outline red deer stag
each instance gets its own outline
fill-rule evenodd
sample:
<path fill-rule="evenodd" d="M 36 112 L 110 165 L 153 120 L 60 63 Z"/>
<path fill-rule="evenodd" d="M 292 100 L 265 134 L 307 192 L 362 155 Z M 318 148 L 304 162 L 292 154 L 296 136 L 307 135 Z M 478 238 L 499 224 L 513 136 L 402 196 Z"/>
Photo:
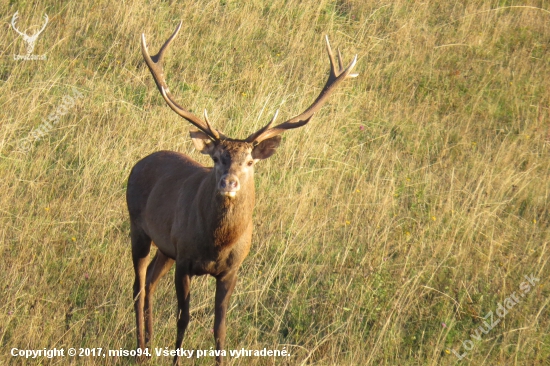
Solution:
<path fill-rule="evenodd" d="M 275 117 L 264 127 L 243 140 L 230 138 L 211 126 L 205 110 L 204 121 L 176 103 L 166 84 L 162 62 L 166 50 L 181 28 L 181 23 L 164 44 L 157 55 L 149 56 L 144 34 L 141 40 L 142 54 L 161 94 L 172 110 L 195 126 L 190 133 L 195 149 L 211 156 L 214 167 L 205 167 L 183 154 L 170 151 L 160 151 L 143 158 L 134 166 L 128 179 L 127 200 L 131 226 L 132 256 L 135 274 L 133 293 L 135 305 L 137 336 L 137 347 L 143 350 L 149 343 L 152 336 L 153 321 L 152 312 L 152 297 L 159 280 L 176 262 L 175 281 L 178 307 L 176 349 L 180 349 L 189 320 L 190 286 L 192 277 L 208 274 L 216 278 L 214 334 L 217 352 L 216 363 L 222 364 L 226 331 L 226 316 L 229 300 L 236 283 L 238 269 L 249 252 L 253 228 L 252 215 L 255 203 L 254 164 L 273 155 L 280 143 L 282 133 L 306 124 L 343 80 L 357 75 L 351 73 L 358 56 L 344 70 L 340 53 L 336 62 L 327 39 L 327 49 L 331 66 L 331 71 L 325 86 L 313 104 L 302 113 L 281 124 L 271 127 Z M 158 249 L 152 261 L 147 264 L 152 241 Z M 174 364 L 178 364 L 178 356 L 174 356 Z"/>

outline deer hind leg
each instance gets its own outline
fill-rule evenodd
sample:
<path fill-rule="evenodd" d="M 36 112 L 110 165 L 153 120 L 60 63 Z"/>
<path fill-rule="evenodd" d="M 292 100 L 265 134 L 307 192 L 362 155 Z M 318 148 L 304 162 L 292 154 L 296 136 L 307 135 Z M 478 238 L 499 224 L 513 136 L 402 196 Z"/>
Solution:
<path fill-rule="evenodd" d="M 136 319 L 137 343 L 137 347 L 145 349 L 144 318 L 145 289 L 148 258 L 151 245 L 151 239 L 141 230 L 133 225 L 131 225 L 132 256 L 135 274 L 135 280 L 133 288 L 134 304 Z"/>
<path fill-rule="evenodd" d="M 152 303 L 155 290 L 160 279 L 169 271 L 175 261 L 167 256 L 157 249 L 157 253 L 147 268 L 145 295 L 145 302 L 144 313 L 146 330 L 145 328 L 145 343 L 148 347 L 153 334 L 153 305 Z"/>

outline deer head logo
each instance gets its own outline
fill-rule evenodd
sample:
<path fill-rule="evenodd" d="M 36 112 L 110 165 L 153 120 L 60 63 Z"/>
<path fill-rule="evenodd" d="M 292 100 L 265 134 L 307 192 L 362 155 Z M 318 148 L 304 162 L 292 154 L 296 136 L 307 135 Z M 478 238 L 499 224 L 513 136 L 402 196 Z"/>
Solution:
<path fill-rule="evenodd" d="M 12 18 L 11 24 L 13 28 L 23 39 L 26 43 L 27 53 L 25 56 L 14 56 L 15 59 L 23 59 L 27 60 L 36 59 L 45 59 L 45 55 L 39 56 L 33 56 L 32 54 L 34 50 L 35 44 L 37 40 L 39 35 L 43 32 L 48 22 L 48 17 L 45 13 L 44 18 L 44 23 L 41 29 L 37 32 L 30 36 L 25 33 L 17 29 L 15 23 L 18 17 L 18 12 L 16 12 Z"/>

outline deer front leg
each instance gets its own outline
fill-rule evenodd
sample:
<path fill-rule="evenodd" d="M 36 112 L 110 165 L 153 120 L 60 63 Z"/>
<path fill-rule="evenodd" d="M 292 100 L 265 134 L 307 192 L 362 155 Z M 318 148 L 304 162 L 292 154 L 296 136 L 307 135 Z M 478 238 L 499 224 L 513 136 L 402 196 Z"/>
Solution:
<path fill-rule="evenodd" d="M 220 351 L 224 349 L 226 332 L 226 314 L 230 298 L 235 286 L 237 278 L 237 271 L 232 272 L 216 278 L 215 311 L 214 334 L 216 345 L 216 350 Z M 220 354 L 216 356 L 216 365 L 223 365 L 223 356 Z"/>
<path fill-rule="evenodd" d="M 152 313 L 153 301 L 153 295 L 156 289 L 156 287 L 159 281 L 169 270 L 175 261 L 168 257 L 158 250 L 154 258 L 149 265 L 147 269 L 145 292 L 145 303 L 144 307 L 145 327 L 145 343 L 147 347 L 149 347 L 153 332 L 153 317 Z"/>
<path fill-rule="evenodd" d="M 189 268 L 186 263 L 176 263 L 175 278 L 175 282 L 178 305 L 177 328 L 177 335 L 175 349 L 181 348 L 182 343 L 185 331 L 188 325 L 190 318 L 189 312 L 190 294 L 190 287 L 191 277 L 188 272 L 187 268 Z M 178 366 L 178 355 L 174 356 L 173 364 Z"/>

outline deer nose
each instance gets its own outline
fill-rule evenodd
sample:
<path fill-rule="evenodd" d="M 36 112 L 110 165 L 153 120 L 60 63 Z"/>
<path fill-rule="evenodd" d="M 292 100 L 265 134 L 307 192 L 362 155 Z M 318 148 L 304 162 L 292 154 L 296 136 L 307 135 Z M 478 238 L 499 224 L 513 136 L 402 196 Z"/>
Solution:
<path fill-rule="evenodd" d="M 234 175 L 230 174 L 223 175 L 219 183 L 219 189 L 221 193 L 226 195 L 233 196 L 234 196 L 236 192 L 240 189 L 240 186 L 238 178 Z"/>

